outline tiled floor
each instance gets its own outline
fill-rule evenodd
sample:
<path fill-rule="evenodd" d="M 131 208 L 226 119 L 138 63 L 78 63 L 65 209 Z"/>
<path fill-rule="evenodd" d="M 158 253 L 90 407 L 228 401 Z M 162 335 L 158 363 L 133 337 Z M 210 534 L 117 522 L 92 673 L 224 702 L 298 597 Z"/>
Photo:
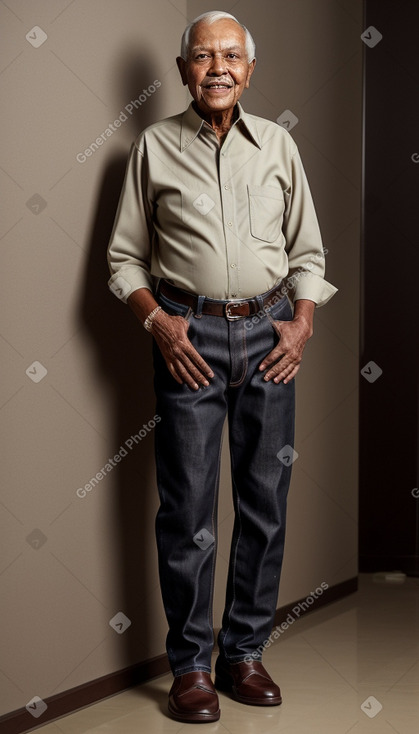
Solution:
<path fill-rule="evenodd" d="M 220 694 L 221 720 L 212 724 L 184 724 L 173 721 L 166 714 L 167 692 L 171 684 L 171 676 L 166 675 L 37 729 L 37 734 L 232 734 L 347 734 L 395 734 L 417 734 L 419 730 L 419 578 L 407 578 L 404 584 L 378 583 L 369 575 L 361 575 L 359 592 L 341 601 L 307 615 L 293 624 L 264 654 L 264 665 L 282 688 L 283 705 L 271 708 L 247 706 L 234 702 L 226 694 Z"/>

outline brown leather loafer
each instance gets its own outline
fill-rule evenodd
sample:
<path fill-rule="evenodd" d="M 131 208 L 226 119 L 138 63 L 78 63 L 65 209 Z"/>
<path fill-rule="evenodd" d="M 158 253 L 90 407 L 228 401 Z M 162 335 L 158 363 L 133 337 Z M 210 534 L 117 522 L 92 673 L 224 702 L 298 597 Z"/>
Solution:
<path fill-rule="evenodd" d="M 264 706 L 269 706 L 278 705 L 282 703 L 280 688 L 276 685 L 267 672 L 260 661 L 253 660 L 249 662 L 244 661 L 237 663 L 230 664 L 218 657 L 216 663 L 215 669 L 216 673 L 215 686 L 218 690 L 223 691 L 230 692 L 234 700 L 246 704 Z"/>
<path fill-rule="evenodd" d="M 218 696 L 213 684 L 209 673 L 202 671 L 194 671 L 176 677 L 169 693 L 169 699 L 168 710 L 172 717 L 178 721 L 185 722 L 200 723 L 217 721 L 220 717 L 220 713 Z"/>

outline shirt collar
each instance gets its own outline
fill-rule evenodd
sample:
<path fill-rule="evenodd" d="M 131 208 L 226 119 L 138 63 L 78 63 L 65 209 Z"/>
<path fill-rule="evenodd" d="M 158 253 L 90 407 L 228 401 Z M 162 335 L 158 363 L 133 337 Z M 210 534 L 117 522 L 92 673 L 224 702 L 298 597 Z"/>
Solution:
<path fill-rule="evenodd" d="M 204 121 L 194 109 L 191 101 L 189 106 L 183 114 L 181 123 L 180 150 L 182 153 L 196 139 L 204 123 Z M 256 124 L 252 116 L 246 114 L 239 102 L 237 102 L 238 116 L 234 124 L 246 130 L 251 140 L 257 147 L 261 148 Z"/>

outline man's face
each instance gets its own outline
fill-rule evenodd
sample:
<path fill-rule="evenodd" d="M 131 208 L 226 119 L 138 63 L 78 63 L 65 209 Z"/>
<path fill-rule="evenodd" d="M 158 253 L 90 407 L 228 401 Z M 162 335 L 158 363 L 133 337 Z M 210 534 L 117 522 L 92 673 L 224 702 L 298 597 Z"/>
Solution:
<path fill-rule="evenodd" d="M 230 19 L 221 19 L 211 24 L 198 23 L 193 30 L 190 39 L 189 54 L 187 62 L 179 57 L 177 61 L 184 85 L 188 85 L 190 92 L 198 107 L 206 114 L 221 112 L 233 108 L 240 97 L 244 89 L 249 87 L 249 81 L 255 65 L 255 59 L 249 65 L 245 45 L 245 32 L 236 22 Z"/>

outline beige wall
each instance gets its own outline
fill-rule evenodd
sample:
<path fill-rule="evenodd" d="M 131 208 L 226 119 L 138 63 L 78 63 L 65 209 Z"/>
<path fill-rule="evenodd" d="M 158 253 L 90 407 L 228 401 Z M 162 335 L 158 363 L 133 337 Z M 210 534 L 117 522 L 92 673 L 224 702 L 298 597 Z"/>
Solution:
<path fill-rule="evenodd" d="M 23 707 L 34 696 L 46 697 L 164 652 L 166 626 L 159 590 L 154 539 L 154 518 L 157 507 L 152 448 L 152 429 L 132 451 L 124 443 L 154 416 L 149 336 L 136 324 L 133 314 L 108 292 L 105 254 L 131 139 L 148 123 L 181 110 L 188 102 L 174 62 L 185 21 L 208 9 L 207 2 L 179 0 L 62 1 L 42 0 L 35 4 L 16 0 L 0 5 L 2 36 L 0 75 L 2 147 L 0 177 L 3 214 L 0 226 L 2 265 L 2 301 L 0 340 L 3 369 L 0 391 L 2 462 L 0 593 L 3 627 L 0 644 L 0 714 Z M 241 0 L 217 5 L 236 14 L 254 32 L 259 58 L 251 89 L 242 100 L 248 111 L 273 119 L 288 108 L 300 119 L 292 133 L 300 148 L 316 202 L 328 255 L 328 278 L 341 289 L 332 302 L 316 313 L 316 327 L 297 381 L 298 425 L 285 561 L 279 604 L 284 604 L 305 596 L 323 581 L 331 586 L 357 574 L 357 426 L 361 57 L 361 0 L 281 0 L 277 2 Z M 232 516 L 226 450 L 220 504 L 220 539 L 216 600 L 216 625 L 220 622 Z M 83 499 L 76 494 L 119 450 L 123 445 L 127 453 Z M 123 112 L 126 118 L 83 163 L 75 159 Z M 133 623 L 120 635 L 108 623 L 121 610 Z M 138 109 L 125 109 L 150 86 Z M 48 35 L 44 44 L 34 47 L 42 38 L 38 26 Z M 153 93 L 151 86 L 156 79 L 162 83 Z"/>

